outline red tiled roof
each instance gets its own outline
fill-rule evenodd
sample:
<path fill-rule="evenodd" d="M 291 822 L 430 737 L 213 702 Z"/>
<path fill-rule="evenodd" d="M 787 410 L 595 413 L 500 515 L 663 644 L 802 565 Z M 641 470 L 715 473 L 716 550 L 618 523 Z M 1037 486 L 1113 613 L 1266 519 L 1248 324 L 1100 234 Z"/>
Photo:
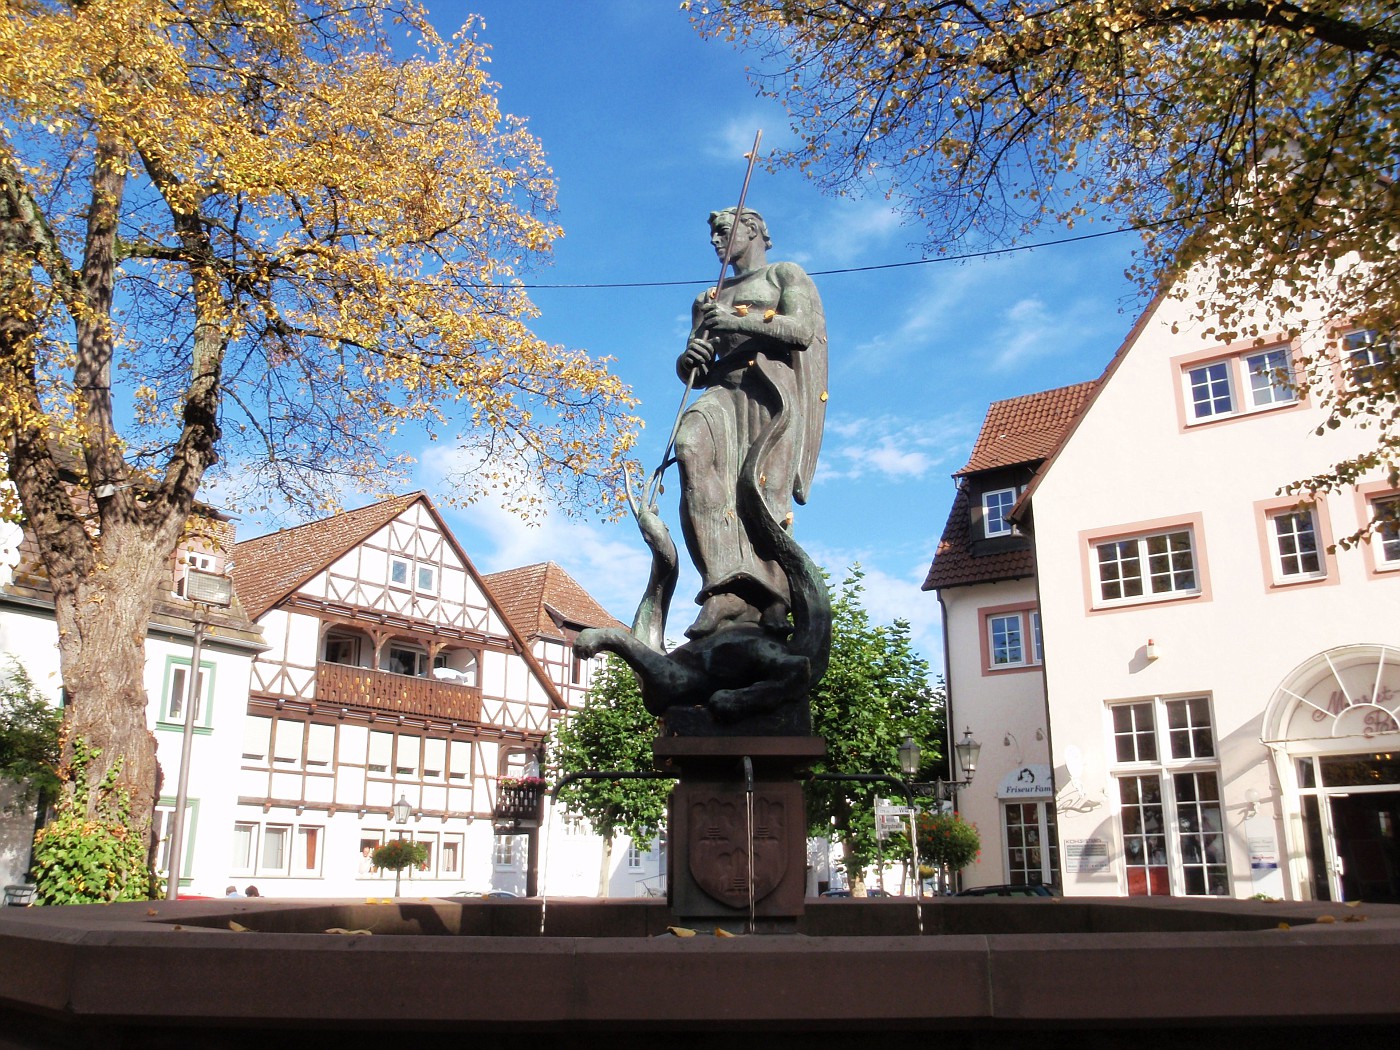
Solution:
<path fill-rule="evenodd" d="M 1055 450 L 1097 384 L 1090 381 L 995 402 L 990 406 L 968 462 L 955 476 L 1043 460 Z"/>
<path fill-rule="evenodd" d="M 1033 551 L 1029 546 L 974 555 L 970 541 L 971 515 L 966 487 L 960 485 L 934 558 L 922 589 L 926 591 L 977 583 L 1024 578 L 1034 574 Z"/>
<path fill-rule="evenodd" d="M 990 406 L 967 464 L 953 476 L 962 477 L 979 472 L 1021 465 L 1038 464 L 1054 453 L 1099 384 L 1091 381 L 995 402 Z M 975 552 L 971 531 L 971 512 L 966 484 L 960 485 L 923 588 L 927 590 L 1026 577 L 1034 573 L 1033 552 L 1029 545 L 1007 549 L 999 545 L 983 552 Z"/>
<path fill-rule="evenodd" d="M 550 610 L 554 610 L 560 619 L 587 627 L 623 626 L 605 610 L 560 566 L 551 561 L 485 575 L 483 579 L 501 609 L 523 637 L 544 636 L 561 639 L 562 633 Z"/>
<path fill-rule="evenodd" d="M 256 620 L 292 591 L 358 543 L 363 541 L 418 501 L 426 498 L 421 491 L 396 497 L 362 508 L 236 544 L 233 549 L 234 561 L 233 575 L 238 595 L 250 619 Z"/>

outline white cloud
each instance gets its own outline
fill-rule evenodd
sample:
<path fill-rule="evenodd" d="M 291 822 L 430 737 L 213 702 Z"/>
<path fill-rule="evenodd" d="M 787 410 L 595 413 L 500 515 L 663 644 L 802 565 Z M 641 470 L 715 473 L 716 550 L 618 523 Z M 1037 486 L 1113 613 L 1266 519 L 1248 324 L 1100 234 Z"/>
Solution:
<path fill-rule="evenodd" d="M 951 451 L 961 449 L 976 430 L 972 422 L 946 416 L 913 421 L 896 417 L 840 418 L 827 421 L 825 445 L 819 467 L 819 478 L 826 481 L 874 476 L 891 481 L 919 480 L 948 460 Z"/>
<path fill-rule="evenodd" d="M 863 604 L 875 624 L 890 624 L 898 618 L 909 622 L 911 644 L 929 662 L 931 676 L 944 674 L 944 651 L 940 608 L 935 595 L 920 588 L 928 572 L 928 559 L 924 557 L 909 561 L 896 575 L 871 564 L 872 552 L 831 548 L 815 548 L 809 552 L 828 571 L 834 587 L 838 587 L 852 565 L 859 563 L 863 576 Z M 932 551 L 934 540 L 930 538 L 928 549 Z"/>

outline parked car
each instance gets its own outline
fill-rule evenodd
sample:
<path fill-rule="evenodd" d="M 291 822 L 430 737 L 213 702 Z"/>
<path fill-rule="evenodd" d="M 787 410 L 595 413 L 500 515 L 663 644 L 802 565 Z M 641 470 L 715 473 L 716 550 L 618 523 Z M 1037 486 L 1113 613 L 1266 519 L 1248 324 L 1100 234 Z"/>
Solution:
<path fill-rule="evenodd" d="M 988 896 L 1011 897 L 1015 896 L 1034 897 L 1049 897 L 1057 895 L 1050 887 L 1043 885 L 1034 885 L 1024 884 L 1020 885 L 1003 884 L 970 888 L 959 891 L 955 896 Z"/>
<path fill-rule="evenodd" d="M 841 897 L 848 898 L 853 896 L 853 892 L 848 889 L 837 889 L 835 890 L 828 890 L 821 893 L 822 897 Z M 885 891 L 877 889 L 867 889 L 866 894 L 867 897 L 889 897 L 893 896 Z"/>

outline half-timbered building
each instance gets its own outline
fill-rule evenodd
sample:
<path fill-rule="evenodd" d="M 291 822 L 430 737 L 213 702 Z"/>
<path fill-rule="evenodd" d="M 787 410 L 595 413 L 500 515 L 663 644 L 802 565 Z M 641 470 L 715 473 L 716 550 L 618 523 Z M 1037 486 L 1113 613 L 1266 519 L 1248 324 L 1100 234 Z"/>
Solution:
<path fill-rule="evenodd" d="M 261 628 L 268 649 L 253 665 L 238 775 L 231 878 L 256 880 L 264 894 L 329 896 L 375 893 L 387 875 L 369 864 L 371 849 L 392 837 L 410 837 L 428 846 L 429 859 L 421 869 L 405 873 L 424 894 L 493 889 L 521 893 L 531 890 L 535 859 L 513 836 L 493 834 L 499 781 L 536 771 L 551 721 L 564 707 L 565 697 L 502 609 L 425 494 L 413 493 L 236 545 L 234 576 L 244 605 Z M 407 802 L 409 824 L 397 824 L 392 811 L 397 802 Z"/>

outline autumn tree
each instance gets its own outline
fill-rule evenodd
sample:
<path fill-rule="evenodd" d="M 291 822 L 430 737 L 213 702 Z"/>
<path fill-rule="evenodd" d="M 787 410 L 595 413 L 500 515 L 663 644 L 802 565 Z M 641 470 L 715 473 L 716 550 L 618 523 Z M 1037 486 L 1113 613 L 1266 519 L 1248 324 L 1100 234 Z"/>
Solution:
<path fill-rule="evenodd" d="M 467 32 L 444 42 L 413 3 L 371 0 L 12 0 L 0 31 L 0 452 L 53 588 L 70 735 L 100 750 L 89 773 L 95 783 L 118 758 L 136 821 L 149 818 L 156 774 L 143 682 L 143 643 L 150 612 L 202 483 L 216 481 L 221 505 L 248 508 L 273 498 L 309 511 L 328 507 L 346 482 L 385 492 L 405 464 L 389 439 L 401 432 L 463 440 L 474 469 L 453 480 L 457 500 L 496 490 L 515 507 L 551 489 L 586 500 L 627 445 L 629 394 L 596 360 L 535 338 L 528 325 L 535 313 L 516 276 L 551 249 L 553 182 L 536 139 L 498 108 L 482 49 Z"/>
<path fill-rule="evenodd" d="M 727 38 L 763 56 L 753 78 L 787 106 L 802 142 L 785 157 L 837 192 L 874 188 L 890 195 L 925 232 L 930 251 L 1006 245 L 1044 224 L 1110 223 L 1138 227 L 1145 241 L 1135 273 L 1148 290 L 1163 285 L 1189 301 L 1205 335 L 1223 343 L 1282 331 L 1313 338 L 1299 381 L 1330 413 L 1325 429 L 1350 421 L 1370 430 L 1361 451 L 1293 489 L 1314 493 L 1348 485 L 1363 473 L 1381 471 L 1400 486 L 1400 363 L 1395 334 L 1400 326 L 1400 127 L 1394 101 L 1400 94 L 1400 27 L 1392 0 L 741 0 L 685 3 L 703 33 Z M 1348 330 L 1375 332 L 1368 349 L 1342 343 Z M 1348 376 L 1335 359 L 1352 351 L 1361 367 Z M 1207 278 L 1170 284 L 1196 266 Z"/>
<path fill-rule="evenodd" d="M 595 674 L 584 704 L 556 726 L 550 745 L 550 764 L 556 778 L 584 771 L 653 772 L 652 743 L 658 733 L 658 719 L 645 709 L 636 677 L 626 665 L 611 655 Z M 651 841 L 664 821 L 672 781 L 665 779 L 578 779 L 560 790 L 557 798 L 568 813 L 585 818 L 604 843 L 600 873 L 599 896 L 607 896 L 612 840 L 619 831 L 628 834 L 636 843 Z"/>
<path fill-rule="evenodd" d="M 943 686 L 930 684 L 928 663 L 913 650 L 908 623 L 899 619 L 888 625 L 873 623 L 863 604 L 863 572 L 855 565 L 833 596 L 832 647 L 828 671 L 810 696 L 814 733 L 826 740 L 827 756 L 813 771 L 847 775 L 885 774 L 903 780 L 897 748 L 910 735 L 920 747 L 921 768 L 915 779 L 927 782 L 940 775 L 945 701 Z M 873 798 L 878 794 L 898 798 L 898 787 L 886 782 L 816 781 L 805 786 L 810 834 L 815 837 L 840 839 L 845 869 L 855 880 L 877 857 Z"/>

